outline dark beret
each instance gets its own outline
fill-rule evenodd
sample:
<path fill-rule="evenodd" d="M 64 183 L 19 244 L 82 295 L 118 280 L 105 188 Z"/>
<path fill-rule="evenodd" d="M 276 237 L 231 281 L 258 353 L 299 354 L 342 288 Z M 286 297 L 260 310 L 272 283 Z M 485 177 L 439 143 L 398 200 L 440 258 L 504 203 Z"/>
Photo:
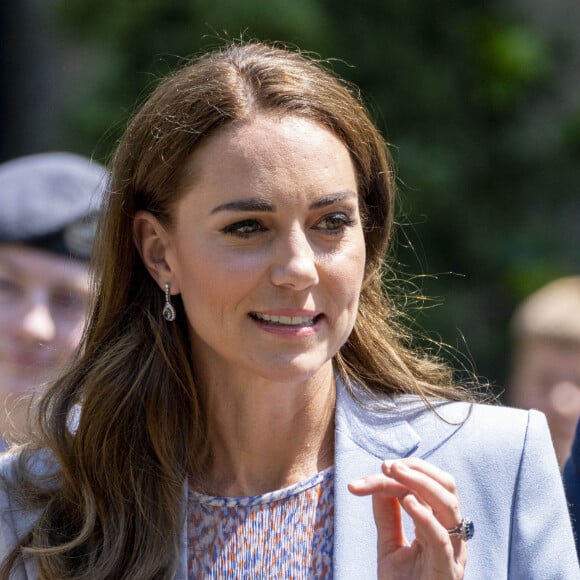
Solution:
<path fill-rule="evenodd" d="M 56 152 L 31 155 L 15 159 L 0 165 L 0 243 L 21 243 L 84 260 L 90 257 L 99 209 L 108 180 L 108 173 L 102 165 L 76 154 Z"/>

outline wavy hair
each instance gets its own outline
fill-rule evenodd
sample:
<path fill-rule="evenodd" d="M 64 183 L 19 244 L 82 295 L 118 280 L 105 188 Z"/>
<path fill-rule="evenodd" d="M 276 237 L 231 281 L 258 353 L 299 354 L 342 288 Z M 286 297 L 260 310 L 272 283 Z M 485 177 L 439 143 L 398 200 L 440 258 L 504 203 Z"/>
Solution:
<path fill-rule="evenodd" d="M 163 324 L 161 291 L 144 267 L 133 240 L 132 225 L 136 211 L 146 209 L 171 228 L 173 207 L 183 194 L 182 171 L 197 146 L 222 127 L 264 112 L 300 116 L 326 127 L 342 141 L 351 154 L 357 176 L 366 243 L 366 268 L 355 329 L 334 360 L 337 371 L 372 394 L 414 393 L 425 399 L 466 399 L 468 394 L 455 386 L 451 371 L 437 360 L 416 352 L 382 283 L 392 230 L 395 199 L 394 173 L 386 145 L 356 90 L 312 58 L 282 47 L 251 42 L 230 44 L 198 57 L 161 82 L 130 122 L 117 148 L 111 164 L 111 182 L 97 236 L 94 260 L 94 300 L 88 325 L 72 368 L 39 399 L 36 435 L 19 454 L 12 481 L 23 508 L 38 509 L 41 517 L 2 566 L 5 575 L 25 557 L 33 557 L 42 579 L 166 579 L 175 574 L 184 509 L 182 492 L 186 479 L 200 473 L 208 456 L 205 418 L 196 389 L 184 311 L 178 296 L 174 302 L 178 315 L 175 324 Z M 40 449 L 49 449 L 58 469 L 39 475 L 35 465 Z"/>

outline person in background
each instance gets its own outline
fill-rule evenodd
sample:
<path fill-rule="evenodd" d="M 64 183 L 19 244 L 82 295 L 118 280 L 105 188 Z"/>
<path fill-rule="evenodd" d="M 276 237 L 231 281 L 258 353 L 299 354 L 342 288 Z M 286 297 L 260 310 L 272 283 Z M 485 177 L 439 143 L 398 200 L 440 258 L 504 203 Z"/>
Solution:
<path fill-rule="evenodd" d="M 513 315 L 510 328 L 513 344 L 511 366 L 506 393 L 509 404 L 526 409 L 538 409 L 546 415 L 557 457 L 561 470 L 570 454 L 577 421 L 580 416 L 580 276 L 569 276 L 552 281 L 529 296 L 517 309 Z"/>
<path fill-rule="evenodd" d="M 394 219 L 395 181 L 387 147 L 356 91 L 318 63 L 297 52 L 259 43 L 232 43 L 209 52 L 163 80 L 129 124 L 117 148 L 95 246 L 95 295 L 87 328 L 70 369 L 43 392 L 38 405 L 37 426 L 25 444 L 0 456 L 0 577 L 58 579 L 314 578 L 319 579 L 479 580 L 483 578 L 576 579 L 580 576 L 563 488 L 545 417 L 539 412 L 481 404 L 467 386 L 456 383 L 452 369 L 429 353 L 416 351 L 383 284 Z"/>
<path fill-rule="evenodd" d="M 27 408 L 24 395 L 60 373 L 79 342 L 87 314 L 89 290 L 88 263 L 92 248 L 98 210 L 107 175 L 102 165 L 73 153 L 49 152 L 17 158 L 0 165 L 0 448 L 4 445 L 9 432 L 16 436 L 22 431 Z"/>

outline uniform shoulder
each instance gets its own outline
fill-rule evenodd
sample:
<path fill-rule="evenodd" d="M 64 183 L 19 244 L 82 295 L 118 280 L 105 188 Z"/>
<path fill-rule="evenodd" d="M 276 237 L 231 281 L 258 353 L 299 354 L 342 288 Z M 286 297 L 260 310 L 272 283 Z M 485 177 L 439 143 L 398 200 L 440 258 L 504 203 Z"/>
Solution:
<path fill-rule="evenodd" d="M 19 455 L 18 451 L 13 449 L 9 449 L 0 453 L 0 482 L 4 482 L 13 480 L 14 475 L 15 465 L 18 461 Z M 4 486 L 0 486 L 0 493 L 1 491 Z"/>
<path fill-rule="evenodd" d="M 36 478 L 40 481 L 46 482 L 53 478 L 58 472 L 58 464 L 53 454 L 47 450 L 43 450 L 31 451 L 24 447 L 16 447 L 0 453 L 0 496 L 4 497 L 18 487 L 20 482 L 32 478 Z"/>
<path fill-rule="evenodd" d="M 38 507 L 26 507 L 27 502 L 22 495 L 22 490 L 26 488 L 25 483 L 37 483 L 42 487 L 55 484 L 53 477 L 58 471 L 55 459 L 50 453 L 44 450 L 32 452 L 24 448 L 14 448 L 0 454 L 0 553 L 7 552 L 6 547 L 28 532 L 40 515 L 42 509 Z"/>

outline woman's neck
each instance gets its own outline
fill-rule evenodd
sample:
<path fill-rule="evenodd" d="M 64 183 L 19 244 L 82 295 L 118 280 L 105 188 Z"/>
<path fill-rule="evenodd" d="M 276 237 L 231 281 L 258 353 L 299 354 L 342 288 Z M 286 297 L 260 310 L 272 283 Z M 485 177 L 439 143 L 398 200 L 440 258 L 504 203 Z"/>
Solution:
<path fill-rule="evenodd" d="M 332 465 L 334 448 L 334 415 L 336 395 L 333 373 L 331 369 L 305 382 L 297 384 L 267 384 L 256 381 L 257 384 L 215 384 L 205 391 L 205 411 L 207 417 L 211 459 L 200 484 L 201 491 L 215 495 L 230 496 L 249 496 L 268 492 L 299 482 Z"/>

